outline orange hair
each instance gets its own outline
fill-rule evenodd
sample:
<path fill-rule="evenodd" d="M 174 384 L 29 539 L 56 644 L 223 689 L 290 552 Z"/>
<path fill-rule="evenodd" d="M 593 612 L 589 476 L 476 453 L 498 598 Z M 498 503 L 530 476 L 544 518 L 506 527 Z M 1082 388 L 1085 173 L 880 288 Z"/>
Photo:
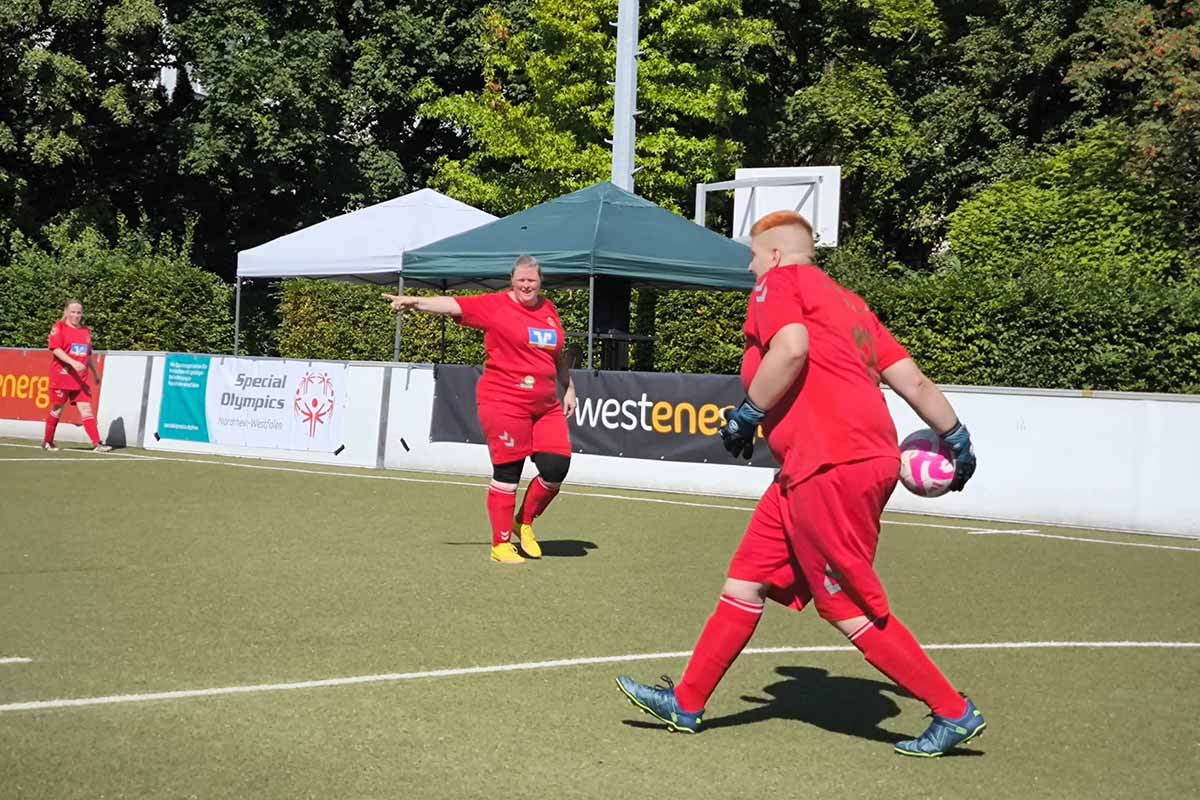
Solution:
<path fill-rule="evenodd" d="M 785 226 L 798 226 L 804 229 L 810 237 L 814 236 L 811 224 L 801 215 L 794 211 L 780 210 L 768 214 L 759 219 L 753 226 L 751 230 L 751 236 L 755 236 L 775 228 Z"/>

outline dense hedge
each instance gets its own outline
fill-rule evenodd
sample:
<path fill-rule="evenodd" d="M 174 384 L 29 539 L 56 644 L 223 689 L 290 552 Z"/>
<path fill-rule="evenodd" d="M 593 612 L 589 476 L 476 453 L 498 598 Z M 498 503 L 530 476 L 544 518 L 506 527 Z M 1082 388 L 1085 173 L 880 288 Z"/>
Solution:
<path fill-rule="evenodd" d="M 143 231 L 122 226 L 112 241 L 92 228 L 72 232 L 65 228 L 49 229 L 45 248 L 15 238 L 11 263 L 0 266 L 0 346 L 44 347 L 51 324 L 60 317 L 63 303 L 72 297 L 82 302 L 96 349 L 230 353 L 233 329 L 232 290 L 215 275 L 192 265 L 188 259 L 189 242 L 155 241 Z"/>
<path fill-rule="evenodd" d="M 1021 176 L 994 184 L 964 203 L 948 218 L 949 246 L 929 270 L 917 272 L 892 264 L 860 240 L 821 254 L 822 264 L 834 277 L 861 294 L 936 381 L 957 384 L 1200 392 L 1200 257 L 1190 247 L 1175 207 L 1148 182 L 1130 180 L 1126 137 L 1101 126 L 1075 143 L 1031 165 Z M 81 298 L 100 348 L 230 352 L 232 341 L 231 288 L 188 262 L 189 243 L 158 240 L 122 225 L 112 241 L 91 229 L 48 228 L 44 247 L 15 239 L 11 264 L 0 267 L 0 345 L 41 346 L 66 297 Z M 295 280 L 244 290 L 243 312 L 246 352 L 304 358 L 391 360 L 395 319 L 377 287 L 325 281 Z M 740 362 L 746 295 L 742 292 L 634 291 L 631 310 L 633 331 L 655 334 L 654 346 L 634 346 L 631 367 L 674 372 L 736 373 Z M 443 323 L 438 317 L 406 313 L 400 360 L 419 362 L 439 361 Z M 481 334 L 446 323 L 446 361 L 479 364 L 483 358 Z M 550 291 L 568 331 L 587 330 L 587 291 Z"/>
<path fill-rule="evenodd" d="M 1018 275 L 966 266 L 951 257 L 934 273 L 887 274 L 868 258 L 847 249 L 825 264 L 840 281 L 860 292 L 936 381 L 963 384 L 1190 392 L 1200 391 L 1200 288 L 1183 280 L 1162 281 L 1137 270 L 1114 277 L 1113 272 L 1064 271 L 1060 265 L 1028 262 Z M 286 281 L 282 293 L 279 355 L 294 357 L 390 360 L 394 319 L 374 287 L 314 281 Z M 740 362 L 746 294 L 738 292 L 655 291 L 653 306 L 657 340 L 651 352 L 655 371 L 736 373 Z M 437 318 L 411 313 L 405 316 L 401 360 L 437 361 L 441 323 Z M 453 363 L 480 363 L 483 357 L 480 334 L 450 323 L 446 325 L 446 359 Z M 559 292 L 554 297 L 569 331 L 586 329 L 587 299 L 585 291 Z M 634 293 L 634 328 L 647 324 L 645 298 Z M 634 349 L 633 366 L 645 368 L 649 351 Z"/>

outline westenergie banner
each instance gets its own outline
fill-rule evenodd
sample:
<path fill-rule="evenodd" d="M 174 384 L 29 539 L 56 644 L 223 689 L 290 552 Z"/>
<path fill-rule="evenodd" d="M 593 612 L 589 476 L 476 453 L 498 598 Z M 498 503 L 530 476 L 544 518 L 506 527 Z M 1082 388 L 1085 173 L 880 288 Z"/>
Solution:
<path fill-rule="evenodd" d="M 569 424 L 573 452 L 646 459 L 729 464 L 746 462 L 728 455 L 716 434 L 722 423 L 722 408 L 732 408 L 745 394 L 737 376 L 696 375 L 578 370 L 572 372 L 579 404 Z M 442 365 L 437 367 L 431 434 L 432 441 L 485 443 L 477 418 L 475 386 L 482 369 L 474 366 Z M 757 441 L 751 466 L 776 466 L 763 441 Z"/>
<path fill-rule="evenodd" d="M 52 357 L 47 349 L 9 349 L 0 351 L 0 419 L 36 421 L 45 420 L 50 403 L 49 374 Z M 68 405 L 62 418 L 64 422 L 78 425 L 82 422 L 74 405 Z M 90 402 L 94 413 L 99 407 L 101 386 L 91 381 L 92 395 Z M 103 379 L 104 367 L 104 355 L 95 355 L 97 369 Z"/>
<path fill-rule="evenodd" d="M 168 355 L 165 362 L 157 438 L 242 446 L 339 453 L 342 445 L 342 433 L 346 404 L 346 365 L 297 361 L 258 360 L 227 357 Z"/>

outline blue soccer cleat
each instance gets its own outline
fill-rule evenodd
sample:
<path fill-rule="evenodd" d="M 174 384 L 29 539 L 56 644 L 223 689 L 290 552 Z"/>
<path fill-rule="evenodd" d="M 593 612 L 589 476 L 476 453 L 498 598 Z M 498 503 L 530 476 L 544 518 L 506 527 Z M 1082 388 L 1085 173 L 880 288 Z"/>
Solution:
<path fill-rule="evenodd" d="M 662 679 L 667 687 L 643 685 L 626 676 L 619 676 L 616 681 L 620 689 L 634 705 L 666 724 L 672 732 L 698 733 L 702 721 L 703 709 L 693 713 L 683 711 L 679 706 L 675 696 L 673 680 L 663 675 Z"/>
<path fill-rule="evenodd" d="M 907 756 L 931 758 L 940 756 L 951 749 L 967 742 L 982 733 L 986 726 L 986 720 L 968 697 L 966 713 L 959 719 L 950 719 L 933 715 L 933 721 L 924 733 L 917 739 L 900 741 L 895 746 L 895 752 Z"/>

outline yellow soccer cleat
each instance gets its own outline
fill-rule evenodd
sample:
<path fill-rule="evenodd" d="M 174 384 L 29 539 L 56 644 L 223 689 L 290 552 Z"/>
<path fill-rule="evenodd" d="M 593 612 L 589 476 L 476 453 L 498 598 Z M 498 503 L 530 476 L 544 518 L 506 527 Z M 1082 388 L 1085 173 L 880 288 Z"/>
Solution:
<path fill-rule="evenodd" d="M 536 538 L 531 524 L 521 523 L 517 523 L 519 535 L 520 548 L 526 557 L 533 559 L 538 559 L 542 557 L 542 552 Z"/>
<path fill-rule="evenodd" d="M 516 546 L 509 542 L 505 542 L 491 547 L 491 559 L 496 562 L 507 565 L 515 565 L 522 564 L 526 561 L 517 551 Z"/>

